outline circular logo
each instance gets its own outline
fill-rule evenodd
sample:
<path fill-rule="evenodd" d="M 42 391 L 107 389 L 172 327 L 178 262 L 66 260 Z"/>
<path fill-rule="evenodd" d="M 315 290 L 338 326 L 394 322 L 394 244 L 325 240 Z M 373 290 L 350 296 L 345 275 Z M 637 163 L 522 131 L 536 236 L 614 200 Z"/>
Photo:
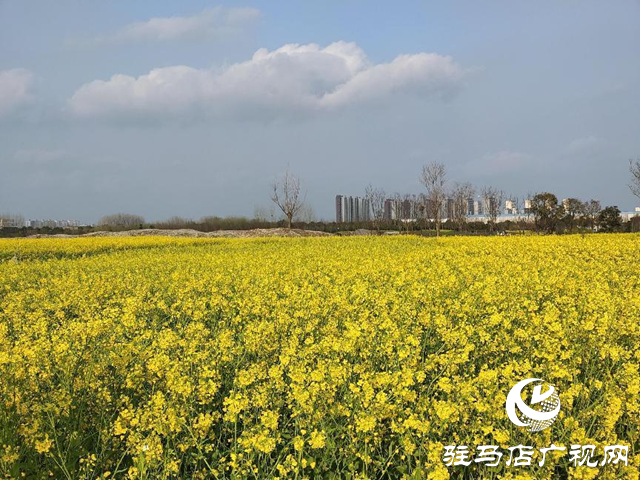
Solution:
<path fill-rule="evenodd" d="M 527 430 L 531 432 L 541 431 L 553 424 L 559 413 L 561 407 L 558 393 L 555 387 L 551 385 L 545 384 L 544 380 L 535 378 L 531 378 L 520 381 L 511 388 L 506 400 L 506 409 L 508 417 L 515 425 L 523 427 L 528 427 Z M 521 395 L 524 388 L 534 382 L 543 382 L 534 386 L 529 405 L 526 404 Z M 546 387 L 546 391 L 542 392 L 543 383 Z"/>

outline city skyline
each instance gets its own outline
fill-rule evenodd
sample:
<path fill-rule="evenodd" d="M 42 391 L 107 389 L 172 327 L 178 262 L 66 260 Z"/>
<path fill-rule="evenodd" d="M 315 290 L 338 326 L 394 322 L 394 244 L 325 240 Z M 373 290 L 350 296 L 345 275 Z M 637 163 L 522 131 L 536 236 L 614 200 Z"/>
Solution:
<path fill-rule="evenodd" d="M 429 205 L 430 201 L 424 194 L 397 194 L 393 196 L 385 196 L 382 213 L 382 220 L 407 220 L 430 219 L 434 218 Z M 335 198 L 335 215 L 334 222 L 339 223 L 370 223 L 373 219 L 369 198 L 364 197 L 338 194 Z M 525 219 L 533 222 L 532 207 L 532 198 L 507 197 L 499 202 L 499 206 L 496 208 L 497 216 L 503 220 L 512 219 Z M 463 216 L 468 219 L 485 220 L 489 218 L 490 203 L 492 199 L 483 197 L 480 193 L 466 198 Z M 445 220 L 454 218 L 456 208 L 454 199 L 448 194 L 442 206 L 442 219 Z M 629 210 L 621 210 L 623 221 L 640 215 L 640 206 Z M 559 203 L 566 209 L 571 198 L 559 198 Z"/>

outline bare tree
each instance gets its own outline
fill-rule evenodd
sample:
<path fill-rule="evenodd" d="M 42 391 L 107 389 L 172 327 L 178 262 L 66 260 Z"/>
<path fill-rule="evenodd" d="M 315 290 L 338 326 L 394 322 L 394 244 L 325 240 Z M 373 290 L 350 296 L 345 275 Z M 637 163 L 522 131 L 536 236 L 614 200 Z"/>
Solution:
<path fill-rule="evenodd" d="M 374 188 L 370 183 L 365 190 L 365 198 L 367 199 L 370 206 L 374 225 L 379 229 L 380 223 L 383 219 L 384 215 L 384 205 L 386 198 L 386 194 L 384 190 L 380 188 Z"/>
<path fill-rule="evenodd" d="M 405 194 L 395 193 L 391 199 L 393 216 L 400 231 L 406 229 L 407 233 L 411 225 L 412 213 L 412 206 L 414 203 L 412 194 Z"/>
<path fill-rule="evenodd" d="M 436 229 L 436 236 L 439 237 L 442 218 L 442 212 L 446 199 L 446 170 L 443 164 L 437 162 L 433 162 L 423 167 L 420 179 L 427 191 L 426 199 L 431 209 Z"/>
<path fill-rule="evenodd" d="M 396 220 L 400 220 L 403 218 L 401 204 L 402 206 L 402 199 L 403 197 L 401 193 L 395 192 L 391 197 L 393 207 L 392 207 L 394 214 Z"/>
<path fill-rule="evenodd" d="M 98 223 L 99 226 L 122 227 L 130 228 L 140 226 L 145 223 L 144 217 L 138 215 L 123 213 L 118 213 L 116 214 L 108 215 L 101 218 Z"/>
<path fill-rule="evenodd" d="M 254 219 L 263 222 L 275 222 L 275 210 L 273 204 L 268 207 L 257 205 L 254 208 Z"/>
<path fill-rule="evenodd" d="M 629 162 L 629 169 L 632 177 L 629 186 L 632 193 L 640 199 L 640 157 L 634 161 L 630 159 Z"/>
<path fill-rule="evenodd" d="M 281 210 L 287 219 L 287 225 L 290 230 L 292 226 L 292 219 L 302 208 L 306 199 L 306 192 L 301 197 L 301 192 L 300 179 L 292 174 L 287 169 L 283 177 L 273 184 L 273 191 L 271 199 Z"/>
<path fill-rule="evenodd" d="M 429 219 L 429 211 L 427 197 L 424 193 L 420 193 L 416 199 L 416 214 L 417 220 L 419 224 L 423 223 L 427 224 Z"/>
<path fill-rule="evenodd" d="M 497 222 L 497 219 L 501 212 L 505 196 L 504 192 L 493 187 L 487 186 L 489 187 L 483 187 L 481 194 L 484 205 L 486 215 L 487 215 L 490 228 L 491 231 L 493 231 Z"/>
<path fill-rule="evenodd" d="M 469 213 L 469 199 L 473 198 L 475 194 L 475 189 L 469 182 L 461 183 L 455 182 L 451 195 L 454 202 L 453 215 L 453 220 L 457 225 L 459 230 L 463 229 L 467 217 Z"/>
<path fill-rule="evenodd" d="M 298 212 L 294 218 L 295 221 L 299 221 L 305 223 L 311 223 L 316 221 L 316 217 L 315 213 L 313 209 L 310 205 L 305 204 Z"/>

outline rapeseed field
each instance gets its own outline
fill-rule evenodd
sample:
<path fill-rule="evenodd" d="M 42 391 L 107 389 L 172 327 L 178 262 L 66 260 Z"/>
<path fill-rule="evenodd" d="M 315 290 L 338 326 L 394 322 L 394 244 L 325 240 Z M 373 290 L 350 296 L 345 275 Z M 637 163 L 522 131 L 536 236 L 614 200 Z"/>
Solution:
<path fill-rule="evenodd" d="M 426 478 L 638 478 L 640 411 L 640 235 L 450 238 L 387 237 L 271 239 L 92 238 L 91 239 L 0 240 L 0 474 L 8 478 Z M 629 445 L 629 463 L 592 468 L 572 465 L 567 455 L 550 455 L 541 468 L 536 457 L 531 467 L 447 467 L 443 461 L 444 445 L 550 446 L 559 445 Z M 563 408 L 552 427 L 532 433 L 511 423 L 505 412 L 505 397 L 514 383 L 529 377 L 541 378 L 558 387 Z"/>

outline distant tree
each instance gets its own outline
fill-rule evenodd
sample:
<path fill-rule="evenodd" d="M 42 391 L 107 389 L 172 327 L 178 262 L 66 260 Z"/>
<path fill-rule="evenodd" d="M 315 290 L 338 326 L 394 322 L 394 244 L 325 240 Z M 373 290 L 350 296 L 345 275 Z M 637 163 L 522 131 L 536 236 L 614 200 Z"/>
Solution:
<path fill-rule="evenodd" d="M 97 225 L 104 226 L 126 228 L 141 227 L 145 222 L 144 217 L 138 215 L 125 213 L 119 213 L 115 214 L 103 216 L 99 221 Z"/>
<path fill-rule="evenodd" d="M 588 227 L 592 230 L 594 230 L 598 216 L 602 208 L 600 202 L 596 200 L 592 199 L 583 204 L 584 219 L 587 227 Z"/>
<path fill-rule="evenodd" d="M 640 158 L 634 160 L 629 159 L 629 168 L 631 175 L 631 182 L 629 185 L 631 192 L 640 199 Z"/>
<path fill-rule="evenodd" d="M 272 201 L 278 206 L 285 216 L 287 220 L 287 225 L 290 230 L 292 226 L 292 220 L 296 214 L 300 211 L 304 204 L 306 199 L 306 193 L 303 195 L 301 191 L 300 179 L 290 173 L 287 168 L 283 177 L 273 184 Z"/>
<path fill-rule="evenodd" d="M 537 230 L 548 233 L 552 233 L 557 230 L 559 220 L 562 213 L 562 207 L 558 205 L 557 197 L 554 194 L 547 192 L 535 194 L 531 201 L 531 208 Z"/>
<path fill-rule="evenodd" d="M 404 220 L 410 220 L 412 217 L 412 211 L 413 195 L 405 193 L 401 195 L 400 199 L 400 209 L 401 213 L 400 217 Z"/>
<path fill-rule="evenodd" d="M 254 219 L 263 222 L 275 222 L 275 213 L 274 206 L 272 205 L 268 207 L 260 206 L 254 206 Z"/>
<path fill-rule="evenodd" d="M 253 228 L 257 228 L 261 226 L 257 222 L 253 222 L 244 217 L 229 217 L 203 216 L 196 226 L 198 230 L 205 231 L 228 230 L 244 229 Z"/>
<path fill-rule="evenodd" d="M 314 210 L 310 205 L 306 204 L 298 211 L 294 219 L 294 220 L 298 222 L 307 223 L 311 223 L 316 221 L 316 218 Z"/>
<path fill-rule="evenodd" d="M 569 198 L 563 202 L 564 216 L 565 221 L 570 231 L 574 230 L 576 226 L 577 219 L 584 215 L 585 207 L 583 202 L 578 199 L 574 198 Z"/>
<path fill-rule="evenodd" d="M 487 214 L 490 231 L 494 231 L 498 216 L 500 215 L 505 196 L 504 192 L 493 187 L 483 187 L 481 194 L 483 200 L 486 216 Z"/>
<path fill-rule="evenodd" d="M 386 194 L 384 190 L 380 188 L 374 188 L 370 183 L 365 190 L 365 197 L 370 205 L 373 222 L 376 228 L 379 229 L 379 228 L 384 216 L 384 205 L 386 198 Z"/>
<path fill-rule="evenodd" d="M 424 223 L 427 224 L 430 216 L 429 208 L 429 204 L 427 196 L 423 193 L 421 193 L 417 196 L 416 203 L 416 216 L 420 223 Z"/>
<path fill-rule="evenodd" d="M 416 202 L 411 194 L 405 194 L 395 193 L 390 200 L 393 202 L 393 210 L 395 214 L 395 222 L 399 230 L 406 229 L 407 233 L 411 227 L 410 219 L 412 218 L 412 206 Z"/>
<path fill-rule="evenodd" d="M 622 219 L 620 214 L 621 212 L 617 206 L 608 206 L 601 211 L 598 216 L 598 223 L 599 231 L 606 232 L 614 232 L 619 230 L 622 225 Z"/>
<path fill-rule="evenodd" d="M 422 171 L 421 180 L 426 189 L 426 198 L 430 207 L 434 221 L 436 230 L 436 236 L 439 237 L 440 233 L 442 218 L 442 213 L 446 198 L 446 167 L 442 164 L 437 162 L 433 162 L 424 166 Z"/>
<path fill-rule="evenodd" d="M 453 219 L 459 230 L 463 230 L 467 218 L 469 213 L 469 199 L 474 197 L 475 191 L 473 185 L 467 182 L 461 183 L 456 182 L 453 187 L 451 194 L 454 203 L 453 214 Z"/>
<path fill-rule="evenodd" d="M 157 223 L 158 228 L 178 229 L 182 229 L 190 227 L 194 223 L 192 220 L 177 216 L 173 216 L 166 220 L 161 222 Z"/>

